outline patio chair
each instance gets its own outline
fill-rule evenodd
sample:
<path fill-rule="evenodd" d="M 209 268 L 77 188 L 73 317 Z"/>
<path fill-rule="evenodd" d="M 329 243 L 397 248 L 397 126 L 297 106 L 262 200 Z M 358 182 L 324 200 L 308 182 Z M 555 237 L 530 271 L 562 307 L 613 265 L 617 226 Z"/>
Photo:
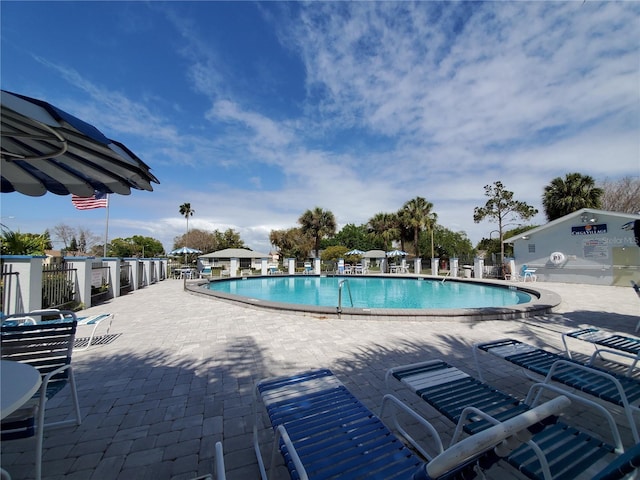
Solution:
<path fill-rule="evenodd" d="M 543 384 L 534 385 L 523 402 L 478 380 L 441 360 L 432 360 L 388 369 L 385 379 L 388 391 L 393 389 L 394 380 L 410 390 L 456 425 L 451 442 L 456 442 L 463 432 L 473 436 L 484 431 L 497 421 L 505 421 L 529 411 L 536 403 L 542 390 L 558 394 L 559 390 Z M 588 400 L 566 392 L 560 392 L 571 400 L 572 406 L 583 403 L 599 412 L 609 425 L 612 445 L 559 421 L 541 426 L 527 442 L 508 454 L 504 460 L 531 479 L 576 478 L 590 478 L 593 473 L 605 467 L 624 451 L 619 431 L 611 414 L 603 407 Z"/>
<path fill-rule="evenodd" d="M 482 468 L 488 468 L 521 442 L 520 438 L 530 435 L 528 429 L 537 429 L 541 423 L 571 403 L 566 397 L 559 397 L 526 413 L 497 424 L 471 438 L 467 438 L 444 450 L 437 432 L 428 422 L 391 395 L 385 395 L 382 405 L 381 417 L 387 405 L 411 416 L 431 435 L 439 453 L 433 457 L 427 455 L 420 445 L 403 431 L 404 437 L 428 459 L 426 463 L 401 442 L 378 418 L 352 395 L 329 369 L 304 372 L 293 376 L 262 380 L 258 382 L 254 391 L 254 446 L 262 478 L 266 479 L 267 475 L 259 444 L 258 426 L 259 420 L 257 403 L 261 400 L 266 408 L 275 435 L 271 460 L 271 474 L 275 467 L 275 456 L 279 448 L 292 479 L 319 478 L 353 479 L 358 478 L 396 479 L 473 478 Z M 393 419 L 398 424 L 394 412 Z"/>
<path fill-rule="evenodd" d="M 81 419 L 75 379 L 71 364 L 71 360 L 77 325 L 73 312 L 65 312 L 72 321 L 46 324 L 8 326 L 2 324 L 0 338 L 2 359 L 29 364 L 38 370 L 42 376 L 42 382 L 39 392 L 17 410 L 1 421 L 1 433 L 3 441 L 36 436 L 35 479 L 40 480 L 42 474 L 41 470 L 44 428 L 62 427 L 75 424 L 80 425 Z M 71 389 L 73 418 L 61 421 L 45 423 L 45 413 L 47 401 L 61 391 L 68 383 Z"/>
<path fill-rule="evenodd" d="M 311 262 L 306 262 L 305 261 L 304 266 L 303 274 L 312 274 L 313 272 L 313 270 Z"/>
<path fill-rule="evenodd" d="M 267 266 L 267 272 L 269 275 L 273 275 L 281 273 L 278 266 L 279 265 L 271 264 Z"/>
<path fill-rule="evenodd" d="M 579 340 L 593 344 L 595 350 L 588 364 L 591 365 L 597 357 L 604 358 L 602 354 L 607 353 L 626 358 L 631 361 L 627 371 L 627 376 L 632 375 L 640 359 L 640 339 L 603 331 L 596 328 L 590 327 L 566 332 L 562 334 L 562 339 L 565 350 L 568 357 L 572 358 L 571 352 L 566 341 L 570 338 Z"/>
<path fill-rule="evenodd" d="M 532 269 L 525 264 L 521 267 L 520 275 L 519 275 L 523 282 L 526 282 L 527 280 L 528 279 L 533 282 L 537 281 L 537 276 L 535 275 L 536 269 Z"/>
<path fill-rule="evenodd" d="M 109 334 L 115 314 L 109 313 L 105 313 L 79 317 L 76 317 L 74 313 L 67 311 L 63 311 L 56 309 L 45 309 L 41 310 L 35 310 L 27 313 L 23 313 L 6 316 L 3 320 L 3 325 L 36 324 L 40 324 L 63 323 L 73 321 L 77 321 L 77 326 L 92 328 L 85 346 L 85 341 L 77 341 L 75 351 L 83 351 L 88 349 L 94 342 L 96 331 L 102 322 L 108 324 L 105 336 Z"/>
<path fill-rule="evenodd" d="M 546 385 L 556 382 L 603 401 L 620 407 L 626 417 L 633 435 L 635 442 L 640 442 L 638 431 L 634 415 L 640 413 L 640 380 L 590 365 L 586 365 L 558 354 L 550 352 L 514 339 L 507 338 L 489 342 L 474 344 L 473 351 L 474 357 L 480 380 L 482 375 L 478 358 L 478 352 L 483 351 L 494 355 L 522 368 L 526 376 L 534 381 L 539 381 L 541 377 Z"/>

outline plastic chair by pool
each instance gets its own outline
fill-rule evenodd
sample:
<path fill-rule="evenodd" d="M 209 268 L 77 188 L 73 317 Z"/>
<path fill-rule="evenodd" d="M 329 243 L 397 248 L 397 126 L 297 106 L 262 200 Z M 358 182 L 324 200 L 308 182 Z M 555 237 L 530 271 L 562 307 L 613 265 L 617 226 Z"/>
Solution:
<path fill-rule="evenodd" d="M 523 282 L 526 282 L 528 278 L 530 281 L 534 282 L 537 280 L 537 276 L 535 275 L 536 269 L 529 268 L 525 263 L 521 268 L 520 274 L 520 278 L 521 278 Z"/>

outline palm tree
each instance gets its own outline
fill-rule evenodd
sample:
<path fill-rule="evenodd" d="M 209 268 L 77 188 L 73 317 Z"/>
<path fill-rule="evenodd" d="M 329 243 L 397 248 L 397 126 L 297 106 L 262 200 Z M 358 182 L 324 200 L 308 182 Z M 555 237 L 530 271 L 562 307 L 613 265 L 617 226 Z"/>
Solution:
<path fill-rule="evenodd" d="M 413 232 L 414 252 L 416 257 L 420 257 L 419 244 L 419 235 L 421 230 L 431 224 L 431 209 L 434 207 L 432 203 L 421 197 L 417 197 L 411 200 L 410 200 L 405 203 L 399 213 L 399 216 L 401 223 L 411 228 Z"/>
<path fill-rule="evenodd" d="M 332 212 L 324 210 L 319 207 L 315 207 L 314 210 L 308 210 L 300 217 L 298 221 L 304 234 L 314 239 L 315 255 L 319 257 L 320 240 L 325 237 L 335 235 L 336 229 L 336 222 L 334 214 Z"/>
<path fill-rule="evenodd" d="M 546 216 L 549 222 L 583 208 L 592 208 L 597 209 L 601 208 L 601 198 L 604 193 L 603 189 L 596 187 L 594 179 L 590 176 L 577 173 L 568 173 L 564 178 L 558 177 L 554 179 L 545 187 L 542 201 Z"/>
<path fill-rule="evenodd" d="M 384 245 L 384 249 L 387 251 L 391 249 L 392 242 L 399 237 L 400 232 L 398 228 L 398 218 L 397 214 L 389 213 L 378 213 L 368 221 L 368 228 L 369 232 L 378 238 L 382 238 Z"/>
<path fill-rule="evenodd" d="M 187 244 L 188 242 L 189 224 L 189 218 L 191 215 L 192 217 L 195 212 L 195 210 L 191 208 L 191 207 L 190 203 L 185 203 L 179 206 L 179 213 L 185 217 L 187 222 L 186 241 Z"/>

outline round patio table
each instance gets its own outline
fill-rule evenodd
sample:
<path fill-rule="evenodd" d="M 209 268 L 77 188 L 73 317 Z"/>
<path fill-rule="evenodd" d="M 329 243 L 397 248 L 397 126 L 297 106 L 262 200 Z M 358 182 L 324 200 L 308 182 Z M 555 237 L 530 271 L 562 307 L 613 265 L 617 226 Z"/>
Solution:
<path fill-rule="evenodd" d="M 37 369 L 27 364 L 6 360 L 0 361 L 0 418 L 4 418 L 15 411 L 30 399 L 36 392 L 41 384 L 41 376 Z"/>

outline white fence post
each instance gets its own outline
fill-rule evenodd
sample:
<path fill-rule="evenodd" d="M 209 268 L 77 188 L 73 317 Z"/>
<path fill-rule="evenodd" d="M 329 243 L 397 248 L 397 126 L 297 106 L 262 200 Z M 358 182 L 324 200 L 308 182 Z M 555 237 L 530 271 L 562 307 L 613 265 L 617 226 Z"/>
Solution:
<path fill-rule="evenodd" d="M 438 274 L 439 262 L 439 258 L 437 257 L 433 258 L 431 258 L 431 274 L 435 276 L 439 275 Z"/>
<path fill-rule="evenodd" d="M 230 269 L 229 267 L 230 273 L 230 277 L 236 277 L 237 275 L 238 270 L 239 260 L 238 258 L 230 258 Z"/>
<path fill-rule="evenodd" d="M 130 269 L 131 286 L 131 290 L 135 290 L 139 289 L 139 277 L 141 273 L 138 268 L 139 264 L 138 258 L 125 258 L 124 261 L 129 265 Z"/>
<path fill-rule="evenodd" d="M 458 276 L 458 272 L 459 260 L 457 257 L 454 257 L 450 258 L 450 277 L 455 278 L 459 277 Z"/>
<path fill-rule="evenodd" d="M 314 260 L 314 273 L 320 275 L 321 273 L 321 259 L 317 257 Z"/>
<path fill-rule="evenodd" d="M 475 257 L 474 262 L 474 277 L 479 279 L 483 278 L 484 262 L 484 258 L 479 257 Z"/>
<path fill-rule="evenodd" d="M 76 299 L 79 303 L 83 303 L 85 308 L 91 307 L 91 295 L 92 273 L 92 264 L 95 257 L 64 257 L 65 262 L 73 268 L 76 269 L 75 287 L 76 295 Z"/>
<path fill-rule="evenodd" d="M 13 255 L 9 255 L 1 257 L 5 267 L 16 275 L 12 280 L 15 293 L 11 295 L 14 297 L 12 311 L 4 311 L 3 314 L 9 314 L 25 312 L 42 309 L 42 295 L 43 261 L 47 256 Z"/>
<path fill-rule="evenodd" d="M 120 258 L 106 258 L 106 257 L 101 260 L 106 263 L 109 269 L 109 289 L 111 294 L 113 298 L 120 297 L 120 275 L 121 263 Z"/>

